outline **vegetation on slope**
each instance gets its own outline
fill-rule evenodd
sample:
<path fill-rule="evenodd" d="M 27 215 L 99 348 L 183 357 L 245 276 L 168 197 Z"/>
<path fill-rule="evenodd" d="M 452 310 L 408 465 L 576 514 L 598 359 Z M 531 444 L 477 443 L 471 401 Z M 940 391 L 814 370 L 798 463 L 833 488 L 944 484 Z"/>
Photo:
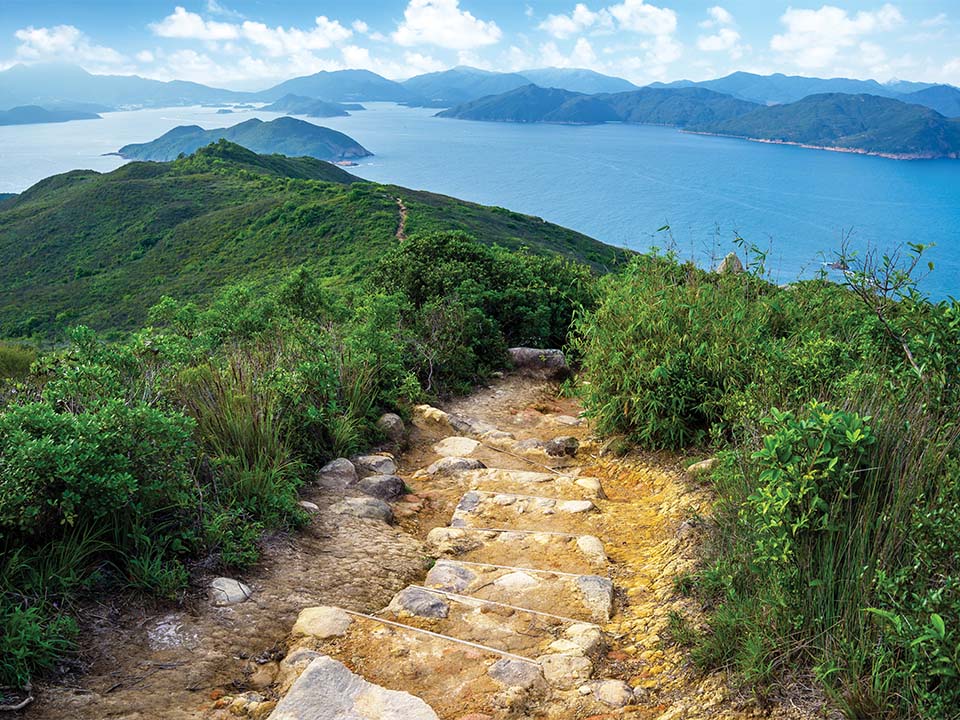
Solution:
<path fill-rule="evenodd" d="M 870 95 L 823 94 L 811 96 L 797 102 L 786 105 L 758 108 L 747 114 L 724 121 L 691 125 L 691 130 L 760 139 L 766 139 L 817 146 L 862 150 L 866 152 L 921 157 L 960 157 L 960 122 L 948 119 L 928 108 Z"/>
<path fill-rule="evenodd" d="M 710 611 L 708 624 L 696 628 L 683 616 L 674 617 L 673 639 L 687 645 L 700 668 L 730 670 L 763 700 L 785 684 L 818 681 L 847 717 L 953 719 L 960 702 L 960 484 L 958 359 L 960 355 L 960 302 L 929 303 L 915 292 L 908 272 L 917 259 L 845 257 L 847 288 L 819 279 L 779 288 L 754 275 L 717 275 L 660 255 L 636 258 L 623 274 L 602 280 L 597 308 L 576 322 L 576 343 L 590 382 L 582 388 L 590 412 L 603 432 L 625 434 L 643 448 L 679 448 L 710 443 L 723 451 L 710 479 L 719 497 L 714 519 L 706 526 L 709 551 L 698 574 L 678 579 L 678 587 L 697 595 Z"/>
<path fill-rule="evenodd" d="M 283 117 L 267 122 L 254 118 L 231 127 L 206 130 L 198 126 L 178 126 L 151 142 L 125 145 L 117 152 L 124 158 L 157 161 L 172 161 L 182 154 L 190 154 L 202 147 L 220 140 L 226 140 L 243 146 L 257 153 L 297 156 L 307 156 L 329 161 L 363 158 L 373 154 L 345 134 L 301 120 L 289 117 Z"/>
<path fill-rule="evenodd" d="M 331 286 L 346 286 L 367 276 L 383 253 L 395 246 L 399 215 L 396 198 L 402 197 L 408 211 L 407 234 L 462 230 L 487 243 L 513 248 L 528 247 L 535 253 L 560 253 L 598 267 L 614 265 L 623 253 L 579 234 L 535 218 L 428 193 L 363 182 L 336 167 L 313 159 L 258 155 L 230 143 L 218 143 L 190 157 L 163 164 L 134 162 L 106 175 L 82 170 L 47 178 L 0 208 L 0 336 L 49 335 L 81 322 L 99 330 L 132 329 L 146 321 L 146 309 L 165 295 L 209 300 L 220 287 L 244 280 L 267 286 L 302 264 Z"/>

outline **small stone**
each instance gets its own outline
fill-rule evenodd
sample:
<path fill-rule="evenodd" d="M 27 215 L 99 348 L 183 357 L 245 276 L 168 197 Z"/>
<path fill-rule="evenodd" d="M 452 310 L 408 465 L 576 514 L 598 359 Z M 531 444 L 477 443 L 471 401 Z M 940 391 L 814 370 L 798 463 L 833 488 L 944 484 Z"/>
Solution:
<path fill-rule="evenodd" d="M 433 449 L 436 454 L 446 457 L 460 457 L 469 456 L 481 446 L 479 442 L 473 439 L 465 437 L 454 436 L 445 438 L 438 443 L 434 444 Z"/>
<path fill-rule="evenodd" d="M 567 628 L 564 634 L 570 641 L 574 643 L 585 653 L 589 654 L 600 648 L 603 643 L 603 637 L 601 631 L 597 626 L 585 623 L 576 623 Z"/>
<path fill-rule="evenodd" d="M 426 577 L 425 584 L 448 592 L 461 593 L 476 579 L 476 574 L 464 567 L 447 561 L 440 560 L 431 568 Z"/>
<path fill-rule="evenodd" d="M 513 592 L 526 590 L 540 584 L 538 580 L 526 573 L 521 571 L 514 571 L 497 578 L 494 582 L 495 586 L 502 589 Z"/>
<path fill-rule="evenodd" d="M 456 511 L 463 513 L 470 513 L 476 510 L 479 506 L 483 496 L 479 493 L 474 491 L 469 491 L 462 496 L 456 507 Z"/>
<path fill-rule="evenodd" d="M 548 649 L 553 652 L 580 655 L 584 654 L 581 647 L 570 640 L 564 639 L 559 639 L 550 643 Z"/>
<path fill-rule="evenodd" d="M 718 461 L 718 458 L 709 458 L 691 465 L 686 469 L 687 473 L 694 477 L 707 473 L 714 468 Z"/>
<path fill-rule="evenodd" d="M 425 404 L 415 406 L 413 409 L 412 419 L 415 426 L 423 430 L 441 431 L 445 431 L 449 429 L 449 417 L 447 413 L 437 408 Z"/>
<path fill-rule="evenodd" d="M 299 506 L 309 513 L 318 513 L 320 509 L 318 505 L 312 502 L 306 501 L 299 501 Z"/>
<path fill-rule="evenodd" d="M 452 428 L 457 432 L 463 435 L 467 435 L 477 437 L 493 432 L 498 431 L 496 427 L 478 419 L 465 416 L 449 415 L 449 422 Z"/>
<path fill-rule="evenodd" d="M 220 577 L 213 580 L 209 586 L 209 598 L 211 603 L 216 606 L 225 606 L 244 602 L 252 596 L 252 590 L 245 584 L 234 579 L 224 577 Z"/>
<path fill-rule="evenodd" d="M 590 678 L 593 668 L 591 661 L 582 655 L 577 655 L 558 653 L 540 656 L 538 660 L 541 666 L 546 681 L 552 686 L 565 689 L 569 689 L 578 686 Z"/>
<path fill-rule="evenodd" d="M 584 477 L 575 479 L 576 485 L 586 490 L 590 493 L 598 497 L 604 497 L 602 487 L 598 479 L 591 477 Z"/>
<path fill-rule="evenodd" d="M 583 424 L 583 419 L 574 417 L 567 415 L 558 415 L 553 417 L 553 420 L 558 423 L 569 426 L 579 426 Z"/>
<path fill-rule="evenodd" d="M 598 562 L 606 560 L 606 554 L 602 543 L 597 537 L 590 535 L 579 536 L 577 541 L 577 545 L 581 552 L 589 557 L 593 560 Z"/>
<path fill-rule="evenodd" d="M 397 415 L 393 413 L 386 413 L 379 418 L 376 425 L 392 443 L 399 444 L 404 441 L 406 434 L 406 429 L 402 419 Z"/>
<path fill-rule="evenodd" d="M 557 509 L 561 512 L 574 514 L 588 512 L 595 508 L 594 504 L 588 500 L 568 500 L 560 503 Z"/>
<path fill-rule="evenodd" d="M 626 683 L 619 680 L 606 680 L 595 685 L 595 695 L 598 700 L 611 707 L 622 707 L 631 703 L 633 699 L 633 689 Z"/>
<path fill-rule="evenodd" d="M 372 475 L 358 481 L 356 488 L 366 494 L 384 501 L 390 501 L 398 499 L 405 494 L 405 484 L 402 478 L 395 475 Z"/>
<path fill-rule="evenodd" d="M 429 466 L 422 472 L 428 475 L 451 475 L 459 472 L 486 468 L 481 461 L 472 458 L 454 457 L 444 457 Z"/>
<path fill-rule="evenodd" d="M 356 470 L 357 474 L 360 479 L 373 475 L 394 475 L 397 471 L 397 467 L 393 458 L 387 455 L 363 455 L 351 458 Z"/>
<path fill-rule="evenodd" d="M 389 505 L 381 500 L 371 497 L 362 498 L 348 498 L 330 507 L 331 511 L 337 514 L 353 516 L 358 518 L 378 520 L 390 525 L 393 521 L 393 513 Z"/>
<path fill-rule="evenodd" d="M 534 438 L 530 438 L 516 442 L 513 449 L 519 452 L 540 451 L 545 451 L 546 446 L 546 442 L 542 440 Z"/>
<path fill-rule="evenodd" d="M 576 437 L 570 436 L 562 436 L 551 439 L 545 445 L 545 452 L 552 457 L 575 456 L 579 447 L 579 441 Z"/>
<path fill-rule="evenodd" d="M 594 575 L 585 575 L 577 578 L 576 584 L 584 603 L 591 611 L 594 617 L 601 620 L 608 620 L 612 614 L 613 596 L 614 592 L 613 583 L 607 578 Z"/>
<path fill-rule="evenodd" d="M 494 663 L 488 670 L 488 675 L 495 680 L 508 687 L 518 687 L 526 689 L 542 682 L 543 676 L 540 667 L 536 664 L 509 658 L 504 658 Z"/>
<path fill-rule="evenodd" d="M 352 622 L 351 616 L 341 608 L 330 606 L 317 606 L 303 609 L 299 614 L 296 622 L 291 632 L 295 635 L 309 636 L 321 640 L 344 635 Z"/>
<path fill-rule="evenodd" d="M 517 500 L 517 497 L 513 495 L 500 494 L 494 496 L 491 501 L 493 503 L 499 506 L 507 506 L 515 504 Z"/>
<path fill-rule="evenodd" d="M 358 477 L 356 469 L 353 464 L 347 458 L 338 458 L 328 463 L 321 468 L 318 473 L 318 483 L 323 487 L 330 490 L 341 491 L 357 482 Z"/>
<path fill-rule="evenodd" d="M 256 689 L 263 689 L 268 687 L 274 683 L 278 674 L 279 666 L 278 662 L 269 662 L 262 665 L 256 665 L 248 680 L 249 685 Z"/>
<path fill-rule="evenodd" d="M 398 615 L 404 614 L 421 617 L 432 618 L 446 618 L 449 611 L 449 603 L 442 595 L 419 588 L 413 587 L 408 587 L 396 594 L 387 609 Z"/>
<path fill-rule="evenodd" d="M 585 696 L 591 694 L 593 690 L 590 685 L 583 685 L 578 688 L 578 692 L 581 696 Z"/>

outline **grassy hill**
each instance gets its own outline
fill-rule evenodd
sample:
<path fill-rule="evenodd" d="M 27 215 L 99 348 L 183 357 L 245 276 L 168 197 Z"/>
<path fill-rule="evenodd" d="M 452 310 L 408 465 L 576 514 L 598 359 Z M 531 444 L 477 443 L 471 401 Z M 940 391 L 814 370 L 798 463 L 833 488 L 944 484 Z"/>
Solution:
<path fill-rule="evenodd" d="M 624 252 L 540 219 L 430 193 L 364 182 L 332 165 L 312 159 L 257 155 L 234 144 L 222 142 L 170 163 L 131 163 L 106 175 L 84 170 L 51 177 L 0 205 L 0 336 L 47 335 L 61 327 L 82 322 L 99 329 L 130 329 L 145 321 L 147 308 L 166 293 L 182 299 L 207 298 L 229 283 L 246 280 L 265 285 L 303 264 L 334 285 L 364 276 L 383 252 L 397 244 L 398 197 L 408 210 L 407 235 L 436 230 L 464 230 L 486 244 L 529 248 L 534 252 L 558 252 L 600 267 L 614 263 Z"/>
<path fill-rule="evenodd" d="M 943 157 L 957 157 L 960 152 L 960 122 L 948 119 L 935 111 L 925 107 L 871 95 L 850 95 L 834 93 L 811 96 L 787 105 L 763 107 L 731 120 L 694 126 L 693 130 L 748 138 L 763 139 L 825 147 L 859 150 L 865 152 L 897 156 L 932 158 Z"/>

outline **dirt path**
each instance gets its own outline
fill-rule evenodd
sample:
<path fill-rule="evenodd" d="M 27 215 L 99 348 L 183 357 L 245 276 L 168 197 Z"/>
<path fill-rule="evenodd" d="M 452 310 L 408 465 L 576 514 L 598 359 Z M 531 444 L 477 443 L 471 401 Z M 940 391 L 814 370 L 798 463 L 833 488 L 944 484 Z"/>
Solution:
<path fill-rule="evenodd" d="M 406 240 L 406 224 L 408 213 L 408 211 L 401 197 L 396 198 L 399 214 L 398 226 L 396 232 L 396 237 L 398 241 L 402 242 Z"/>
<path fill-rule="evenodd" d="M 686 477 L 674 457 L 602 458 L 574 401 L 558 398 L 552 385 L 512 375 L 441 410 L 420 409 L 397 471 L 414 494 L 392 503 L 396 525 L 333 512 L 344 495 L 312 487 L 304 498 L 320 506 L 309 528 L 298 537 L 273 539 L 259 568 L 243 579 L 255 591 L 249 601 L 216 609 L 199 593 L 183 608 L 161 610 L 104 608 L 101 619 L 87 618 L 85 642 L 88 672 L 66 684 L 44 688 L 30 718 L 266 718 L 281 700 L 274 718 L 314 717 L 283 712 L 301 696 L 319 698 L 316 687 L 306 689 L 318 653 L 334 658 L 375 685 L 408 692 L 426 701 L 442 720 L 537 718 L 748 718 L 762 714 L 749 700 L 732 697 L 724 678 L 694 676 L 666 631 L 671 611 L 699 611 L 673 591 L 673 577 L 693 565 L 698 537 L 690 517 L 709 514 L 709 495 Z M 578 440 L 576 454 L 547 455 L 543 443 L 565 436 Z M 317 606 L 343 608 L 323 612 L 290 632 L 302 610 Z M 777 708 L 762 713 L 766 717 L 805 719 L 799 711 Z"/>

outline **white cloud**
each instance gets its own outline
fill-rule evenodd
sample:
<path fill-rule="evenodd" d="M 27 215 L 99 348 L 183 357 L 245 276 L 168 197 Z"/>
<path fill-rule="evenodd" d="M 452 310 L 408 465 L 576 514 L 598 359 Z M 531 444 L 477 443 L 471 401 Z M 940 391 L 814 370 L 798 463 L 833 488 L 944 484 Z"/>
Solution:
<path fill-rule="evenodd" d="M 726 52 L 732 60 L 739 60 L 743 55 L 740 33 L 734 28 L 735 22 L 731 13 L 721 6 L 713 6 L 708 9 L 708 19 L 700 23 L 700 27 L 707 29 L 715 29 L 714 33 L 697 36 L 697 48 L 703 52 Z"/>
<path fill-rule="evenodd" d="M 402 46 L 431 45 L 456 50 L 467 50 L 498 43 L 502 36 L 502 32 L 495 22 L 481 20 L 469 12 L 459 8 L 459 0 L 410 0 L 404 12 L 404 19 L 393 34 L 393 41 Z"/>
<path fill-rule="evenodd" d="M 212 21 L 207 21 L 198 14 L 188 11 L 183 7 L 177 6 L 172 14 L 157 23 L 152 23 L 150 27 L 154 34 L 161 37 L 169 38 L 211 40 L 230 40 L 238 38 L 240 34 L 239 29 L 235 24 Z"/>
<path fill-rule="evenodd" d="M 539 24 L 538 28 L 545 31 L 557 39 L 565 39 L 595 26 L 608 27 L 612 25 L 612 18 L 609 12 L 605 9 L 595 12 L 591 11 L 584 3 L 578 3 L 571 14 L 567 15 L 559 14 L 552 14 Z"/>
<path fill-rule="evenodd" d="M 700 23 L 700 27 L 707 29 L 719 26 L 728 26 L 734 24 L 734 19 L 731 13 L 721 6 L 714 6 L 707 9 L 709 18 Z"/>
<path fill-rule="evenodd" d="M 920 22 L 921 27 L 930 28 L 937 27 L 941 27 L 949 24 L 948 16 L 944 13 L 940 13 L 937 15 L 926 19 Z"/>
<path fill-rule="evenodd" d="M 154 54 L 148 50 L 144 50 L 136 53 L 136 58 L 139 62 L 147 64 L 154 62 L 155 58 Z"/>
<path fill-rule="evenodd" d="M 836 66 L 845 49 L 857 47 L 865 36 L 889 30 L 903 23 L 904 19 L 898 8 L 888 3 L 873 11 L 861 11 L 851 16 L 846 10 L 826 4 L 817 10 L 789 8 L 781 17 L 781 23 L 786 26 L 786 32 L 774 35 L 770 42 L 770 48 L 780 54 L 782 59 L 806 71 L 832 67 Z"/>
<path fill-rule="evenodd" d="M 369 27 L 367 23 L 362 20 L 358 19 L 353 21 L 352 27 L 354 31 L 360 34 L 367 34 L 369 31 Z"/>
<path fill-rule="evenodd" d="M 677 15 L 671 8 L 663 8 L 649 4 L 642 0 L 625 0 L 621 4 L 610 6 L 608 10 L 618 22 L 620 28 L 650 35 L 669 35 L 676 31 L 677 25 Z"/>
<path fill-rule="evenodd" d="M 14 35 L 20 42 L 16 50 L 17 59 L 28 61 L 59 61 L 77 63 L 94 72 L 105 72 L 121 70 L 125 67 L 126 57 L 110 47 L 95 44 L 88 36 L 72 25 L 60 25 L 52 27 L 38 27 L 31 26 L 17 30 Z"/>
<path fill-rule="evenodd" d="M 262 23 L 246 21 L 242 24 L 242 36 L 250 42 L 261 47 L 270 55 L 276 56 L 294 54 L 299 52 L 326 49 L 345 41 L 353 35 L 353 31 L 345 27 L 335 20 L 331 20 L 325 16 L 318 16 L 315 20 L 315 26 L 309 30 L 303 30 L 298 28 L 270 27 Z"/>
<path fill-rule="evenodd" d="M 222 4 L 216 0 L 207 0 L 206 5 L 206 11 L 210 14 L 239 19 L 244 18 L 243 14 Z"/>

